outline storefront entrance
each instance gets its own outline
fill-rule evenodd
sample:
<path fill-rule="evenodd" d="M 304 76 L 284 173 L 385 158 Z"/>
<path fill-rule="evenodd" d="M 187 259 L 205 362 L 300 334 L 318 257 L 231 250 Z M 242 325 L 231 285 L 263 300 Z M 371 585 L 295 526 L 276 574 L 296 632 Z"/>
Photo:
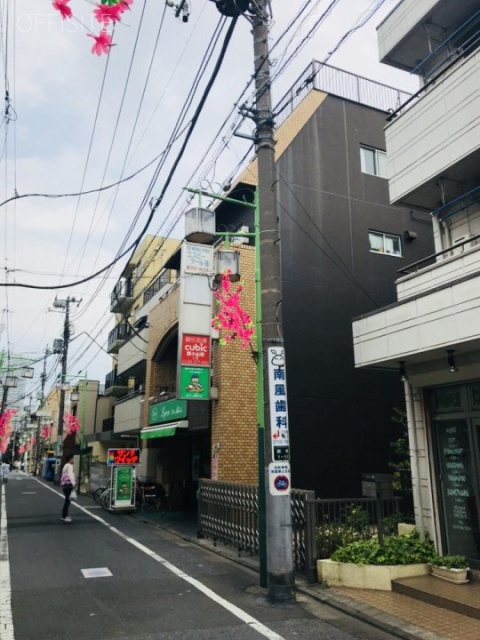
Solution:
<path fill-rule="evenodd" d="M 480 567 L 480 383 L 443 387 L 431 390 L 432 426 L 436 473 L 444 553 L 465 555 L 469 560 L 472 567 Z"/>

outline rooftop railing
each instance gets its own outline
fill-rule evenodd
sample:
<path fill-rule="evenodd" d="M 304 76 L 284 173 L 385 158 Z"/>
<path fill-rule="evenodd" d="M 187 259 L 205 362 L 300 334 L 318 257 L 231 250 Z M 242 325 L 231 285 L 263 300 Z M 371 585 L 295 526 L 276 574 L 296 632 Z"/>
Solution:
<path fill-rule="evenodd" d="M 329 65 L 316 60 L 313 60 L 292 87 L 279 102 L 275 111 L 278 115 L 276 119 L 277 126 L 286 118 L 312 89 L 321 91 L 386 112 L 391 112 L 396 110 L 406 101 L 410 98 L 411 94 L 398 89 Z"/>

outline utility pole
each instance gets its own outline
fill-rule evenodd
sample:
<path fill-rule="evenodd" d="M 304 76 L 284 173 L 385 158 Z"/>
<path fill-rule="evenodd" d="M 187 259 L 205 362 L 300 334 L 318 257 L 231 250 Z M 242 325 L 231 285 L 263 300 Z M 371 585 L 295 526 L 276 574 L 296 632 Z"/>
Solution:
<path fill-rule="evenodd" d="M 256 104 L 252 115 L 256 126 L 255 137 L 258 168 L 258 194 L 260 230 L 260 246 L 255 249 L 260 252 L 261 280 L 261 298 L 263 345 L 262 349 L 264 366 L 263 372 L 265 451 L 264 462 L 265 484 L 267 563 L 267 577 L 268 599 L 274 603 L 284 603 L 294 601 L 293 545 L 290 488 L 290 461 L 284 351 L 282 320 L 282 298 L 279 231 L 276 201 L 276 183 L 274 126 L 272 109 L 269 49 L 269 0 L 213 0 L 222 15 L 234 17 L 244 12 L 249 16 L 253 27 Z M 273 431 L 279 425 L 283 447 L 274 446 Z M 271 402 L 277 393 L 282 393 L 282 400 Z M 272 385 L 272 379 L 278 380 L 282 384 Z"/>
<path fill-rule="evenodd" d="M 63 455 L 63 446 L 62 441 L 64 421 L 65 401 L 65 384 L 67 373 L 68 349 L 70 338 L 70 303 L 81 302 L 70 296 L 63 300 L 55 298 L 53 305 L 56 308 L 64 310 L 65 314 L 61 354 L 61 371 L 60 388 L 59 411 L 57 435 L 56 457 L 57 459 L 55 478 L 59 483 L 61 471 L 61 463 Z"/>
<path fill-rule="evenodd" d="M 36 450 L 34 472 L 35 477 L 37 475 L 40 462 L 41 447 L 40 442 L 40 430 L 42 418 L 42 415 L 37 415 L 37 422 L 36 445 Z M 41 382 L 40 410 L 42 409 L 45 399 L 46 370 L 46 362 L 47 358 L 51 353 L 47 345 L 43 359 L 43 370 L 40 376 Z"/>

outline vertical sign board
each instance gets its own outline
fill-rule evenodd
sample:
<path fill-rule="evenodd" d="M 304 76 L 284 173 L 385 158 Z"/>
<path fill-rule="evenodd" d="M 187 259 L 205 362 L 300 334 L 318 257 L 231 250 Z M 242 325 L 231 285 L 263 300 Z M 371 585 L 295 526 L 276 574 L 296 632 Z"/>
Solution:
<path fill-rule="evenodd" d="M 272 441 L 272 461 L 285 461 L 290 459 L 289 442 L 288 409 L 287 411 L 287 390 L 285 360 L 285 352 L 283 347 L 268 347 L 268 368 L 269 390 L 270 414 Z"/>
<path fill-rule="evenodd" d="M 269 487 L 271 495 L 287 495 L 291 492 L 289 433 L 285 357 L 285 351 L 283 347 L 268 347 L 268 369 L 269 391 L 272 457 L 273 462 L 269 463 Z"/>
<path fill-rule="evenodd" d="M 131 466 L 113 466 L 113 485 L 114 489 L 113 496 L 113 502 L 112 507 L 124 509 L 125 508 L 132 508 L 135 506 L 134 483 L 134 472 L 135 468 Z"/>
<path fill-rule="evenodd" d="M 208 400 L 210 389 L 211 342 L 212 295 L 207 278 L 213 274 L 213 246 L 183 242 L 182 249 L 181 298 L 179 325 L 179 339 L 177 397 L 183 400 Z"/>

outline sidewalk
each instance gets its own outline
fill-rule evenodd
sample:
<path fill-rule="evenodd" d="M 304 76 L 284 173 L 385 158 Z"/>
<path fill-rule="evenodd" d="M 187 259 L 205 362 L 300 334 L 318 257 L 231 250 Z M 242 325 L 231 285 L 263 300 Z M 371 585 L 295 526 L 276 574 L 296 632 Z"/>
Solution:
<path fill-rule="evenodd" d="M 404 640 L 480 640 L 480 620 L 394 592 L 326 587 L 320 584 L 309 584 L 301 577 L 296 576 L 297 591 L 364 621 Z M 136 517 L 170 532 L 252 569 L 258 571 L 258 558 L 239 553 L 236 549 L 225 546 L 220 542 L 215 544 L 212 539 L 198 539 L 197 534 L 196 518 L 188 518 L 183 514 L 150 512 L 146 511 L 137 513 Z M 478 598 L 480 602 L 480 585 L 478 585 Z M 475 584 L 475 598 L 477 592 Z"/>

